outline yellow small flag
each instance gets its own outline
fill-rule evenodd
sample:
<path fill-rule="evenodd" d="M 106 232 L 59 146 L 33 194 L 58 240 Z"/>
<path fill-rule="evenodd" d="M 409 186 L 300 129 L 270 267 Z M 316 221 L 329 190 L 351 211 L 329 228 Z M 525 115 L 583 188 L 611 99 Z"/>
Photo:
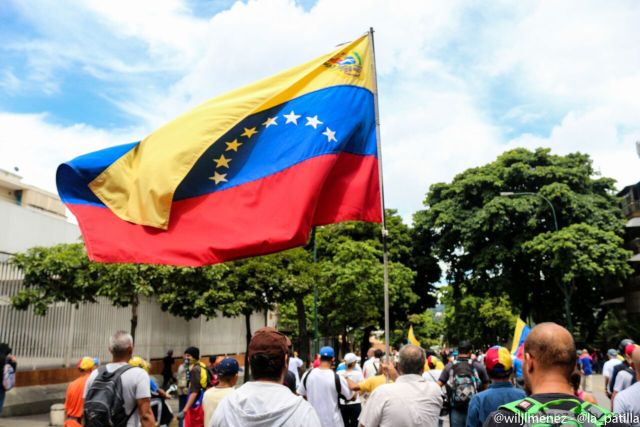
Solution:
<path fill-rule="evenodd" d="M 420 346 L 420 343 L 416 338 L 414 334 L 412 325 L 411 324 L 408 333 L 408 339 L 409 343 L 418 346 Z"/>

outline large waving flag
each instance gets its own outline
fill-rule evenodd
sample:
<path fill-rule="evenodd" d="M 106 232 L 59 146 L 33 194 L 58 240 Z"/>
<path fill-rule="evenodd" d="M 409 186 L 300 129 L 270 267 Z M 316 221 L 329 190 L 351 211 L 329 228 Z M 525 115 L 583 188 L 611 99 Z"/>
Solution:
<path fill-rule="evenodd" d="M 157 130 L 141 141 L 84 155 L 60 166 L 57 172 L 57 186 L 61 198 L 78 219 L 89 257 L 95 261 L 157 263 L 198 266 L 277 251 L 304 244 L 312 226 L 351 220 L 381 222 L 381 204 L 374 110 L 375 75 L 369 34 L 325 56 L 206 102 Z"/>
<path fill-rule="evenodd" d="M 519 318 L 517 320 L 512 343 L 511 354 L 521 359 L 523 358 L 524 342 L 529 333 L 530 333 L 531 329 L 524 321 Z"/>

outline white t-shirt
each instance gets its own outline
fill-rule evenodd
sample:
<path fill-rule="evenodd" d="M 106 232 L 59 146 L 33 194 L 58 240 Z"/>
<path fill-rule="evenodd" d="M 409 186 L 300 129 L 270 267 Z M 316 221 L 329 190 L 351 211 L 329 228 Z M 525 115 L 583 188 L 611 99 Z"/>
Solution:
<path fill-rule="evenodd" d="M 632 374 L 626 370 L 622 370 L 618 372 L 613 389 L 616 392 L 620 392 L 628 388 L 632 384 L 633 378 Z"/>
<path fill-rule="evenodd" d="M 364 380 L 362 372 L 354 368 L 352 371 L 343 370 L 338 372 L 339 376 L 348 378 L 357 385 Z M 361 403 L 360 395 L 356 391 L 356 399 L 346 402 L 341 398 L 340 400 L 340 404 L 356 404 Z"/>
<path fill-rule="evenodd" d="M 424 372 L 422 376 L 426 381 L 437 382 L 442 374 L 442 370 L 436 369 L 432 369 Z"/>
<path fill-rule="evenodd" d="M 367 379 L 374 376 L 379 374 L 380 366 L 380 360 L 376 358 L 371 358 L 366 361 L 363 366 L 363 374 L 365 379 Z"/>
<path fill-rule="evenodd" d="M 605 377 L 611 378 L 613 372 L 613 368 L 617 365 L 623 362 L 617 358 L 613 358 L 604 363 L 602 371 L 602 375 Z"/>
<path fill-rule="evenodd" d="M 296 382 L 296 387 L 298 386 L 300 381 L 299 372 L 299 368 L 303 366 L 303 361 L 299 358 L 295 357 L 291 357 L 289 360 L 288 365 L 288 370 L 295 374 Z"/>
<path fill-rule="evenodd" d="M 233 387 L 217 388 L 219 387 L 213 387 L 206 390 L 204 394 L 202 404 L 204 412 L 204 425 L 208 426 L 213 415 L 216 409 L 219 404 L 224 398 L 235 390 Z"/>
<path fill-rule="evenodd" d="M 366 427 L 392 427 L 399 426 L 408 427 L 437 426 L 443 401 L 440 389 L 434 382 L 426 381 L 422 376 L 411 374 L 399 376 L 395 383 L 384 384 L 378 387 L 369 398 L 363 410 L 359 419 L 360 424 Z"/>
<path fill-rule="evenodd" d="M 133 367 L 122 374 L 121 378 L 123 397 L 125 402 L 124 407 L 127 414 L 134 413 L 128 418 L 127 427 L 138 427 L 140 421 L 137 406 L 137 400 L 151 397 L 150 388 L 150 380 L 148 374 L 142 369 L 138 367 Z M 98 374 L 99 370 L 95 369 L 90 375 L 85 386 L 83 398 L 86 398 L 87 393 Z M 113 372 L 120 367 L 126 365 L 126 361 L 119 363 L 109 363 L 105 365 L 108 372 Z"/>
<path fill-rule="evenodd" d="M 304 375 L 298 388 L 298 395 L 306 396 L 308 401 L 316 411 L 317 414 L 323 427 L 344 427 L 343 420 L 338 405 L 338 394 L 336 388 L 335 377 L 335 373 L 332 369 L 314 368 Z M 341 395 L 349 399 L 353 396 L 353 392 L 349 388 L 345 378 L 338 375 L 341 387 Z M 305 376 L 308 376 L 306 383 L 305 388 Z"/>
<path fill-rule="evenodd" d="M 640 418 L 640 382 L 638 382 L 617 394 L 614 403 L 613 408 L 615 413 L 626 414 L 632 415 L 634 419 L 630 419 L 630 421 L 639 420 Z M 635 423 L 631 423 L 632 427 L 640 426 L 640 423 L 636 421 Z"/>

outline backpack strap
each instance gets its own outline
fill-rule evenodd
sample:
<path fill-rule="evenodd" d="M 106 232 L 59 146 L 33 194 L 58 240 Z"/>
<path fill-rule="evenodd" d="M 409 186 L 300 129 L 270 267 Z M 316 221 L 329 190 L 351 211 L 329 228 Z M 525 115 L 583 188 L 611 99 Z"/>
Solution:
<path fill-rule="evenodd" d="M 588 416 L 591 423 L 599 427 L 604 425 L 611 421 L 613 417 L 613 413 L 603 408 L 598 405 L 593 404 L 589 402 L 583 402 L 580 407 L 580 413 Z"/>
<path fill-rule="evenodd" d="M 305 389 L 306 392 L 307 390 L 307 380 L 310 374 L 315 368 L 312 368 L 303 375 L 303 377 L 302 382 Z"/>

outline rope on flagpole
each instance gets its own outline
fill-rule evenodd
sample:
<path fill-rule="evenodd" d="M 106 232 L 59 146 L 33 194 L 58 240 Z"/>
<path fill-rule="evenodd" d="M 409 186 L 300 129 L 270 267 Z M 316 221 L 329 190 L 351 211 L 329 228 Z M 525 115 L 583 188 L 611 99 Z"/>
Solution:
<path fill-rule="evenodd" d="M 374 93 L 374 100 L 376 131 L 376 137 L 380 186 L 382 216 L 381 235 L 383 250 L 384 286 L 384 323 L 385 345 L 385 352 L 388 362 L 390 359 L 390 346 L 389 301 L 389 285 L 388 254 L 387 243 L 388 231 L 386 225 L 385 203 L 383 179 L 382 157 L 379 114 L 378 91 L 375 50 L 374 35 L 374 30 L 371 26 L 369 31 L 372 57 L 372 66 Z"/>

